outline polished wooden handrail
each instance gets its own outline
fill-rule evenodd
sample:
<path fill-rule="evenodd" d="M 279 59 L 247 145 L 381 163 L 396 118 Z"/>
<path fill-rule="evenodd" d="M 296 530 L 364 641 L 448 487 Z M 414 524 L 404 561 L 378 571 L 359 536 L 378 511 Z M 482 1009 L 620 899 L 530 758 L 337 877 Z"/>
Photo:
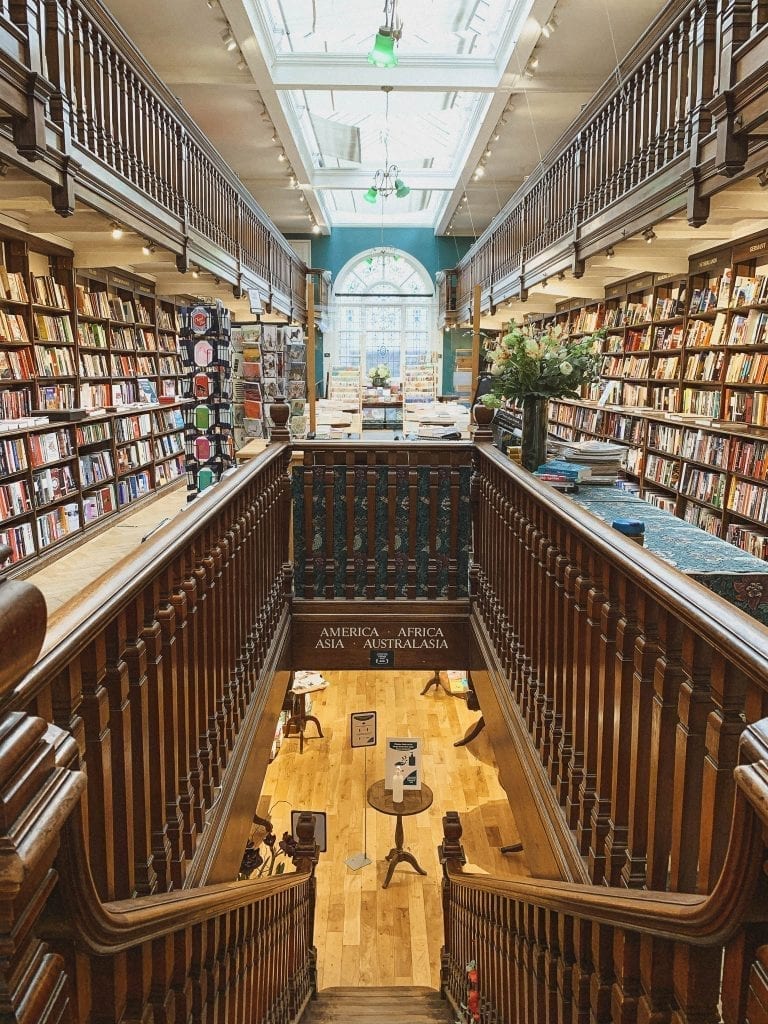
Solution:
<path fill-rule="evenodd" d="M 749 119 L 726 114 L 721 94 L 735 87 L 742 56 L 766 38 L 764 5 L 710 0 L 671 0 L 552 147 L 539 165 L 457 264 L 459 320 L 467 319 L 473 286 L 482 286 L 485 309 L 511 295 L 524 294 L 526 287 L 571 262 L 577 276 L 583 271 L 583 258 L 626 236 L 628 222 L 635 216 L 626 199 L 653 183 L 656 191 L 643 197 L 649 217 L 655 201 L 663 205 L 663 216 L 668 216 L 673 206 L 687 210 L 690 222 L 697 226 L 706 220 L 709 202 L 698 193 L 705 177 L 738 173 L 746 161 L 746 141 L 732 142 Z M 704 144 L 715 139 L 711 107 L 714 96 L 718 102 L 718 147 L 714 160 Z M 744 64 L 744 75 L 753 75 L 755 59 Z M 615 226 L 611 221 L 610 210 L 616 209 Z"/>
<path fill-rule="evenodd" d="M 679 892 L 712 892 L 728 853 L 728 833 L 735 797 L 734 775 L 736 743 L 745 725 L 759 717 L 768 691 L 768 648 L 764 626 L 674 569 L 515 466 L 491 446 L 479 444 L 476 459 L 472 589 L 475 631 L 490 671 L 491 684 L 512 732 L 521 737 L 531 771 L 541 775 L 542 797 L 561 828 L 558 839 L 572 852 L 575 878 L 603 885 Z"/>
<path fill-rule="evenodd" d="M 642 891 L 523 878 L 499 880 L 465 871 L 459 814 L 449 811 L 443 819 L 444 837 L 438 852 L 443 866 L 443 905 L 445 932 L 441 976 L 443 992 L 456 1006 L 466 997 L 465 963 L 475 962 L 483 1013 L 506 1024 L 526 1024 L 533 1019 L 558 1020 L 589 1012 L 609 998 L 612 1020 L 635 1019 L 639 1004 L 645 1004 L 645 1013 L 663 1009 L 665 993 L 675 991 L 680 1021 L 717 1020 L 742 1021 L 750 989 L 761 989 L 759 956 L 746 933 L 768 915 L 763 873 L 764 832 L 768 818 L 768 720 L 763 720 L 746 731 L 741 744 L 743 764 L 736 771 L 738 786 L 726 861 L 714 890 L 708 895 Z"/>
<path fill-rule="evenodd" d="M 59 212 L 72 213 L 77 183 L 84 185 L 90 202 L 106 196 L 121 203 L 130 195 L 126 218 L 148 216 L 156 229 L 167 234 L 182 269 L 189 267 L 187 244 L 194 243 L 197 260 L 209 260 L 222 277 L 229 273 L 237 290 L 262 285 L 268 301 L 271 290 L 289 297 L 279 310 L 291 315 L 291 278 L 303 278 L 307 269 L 248 190 L 127 37 L 105 6 L 96 0 L 27 0 L 0 8 L 0 28 L 23 39 L 26 51 L 15 55 L 16 62 L 30 74 L 27 123 L 19 118 L 16 135 L 20 151 L 34 160 L 45 159 L 59 168 L 62 181 L 54 190 L 54 202 Z M 303 287 L 296 286 L 295 295 L 303 294 Z M 55 130 L 46 132 L 46 120 Z"/>

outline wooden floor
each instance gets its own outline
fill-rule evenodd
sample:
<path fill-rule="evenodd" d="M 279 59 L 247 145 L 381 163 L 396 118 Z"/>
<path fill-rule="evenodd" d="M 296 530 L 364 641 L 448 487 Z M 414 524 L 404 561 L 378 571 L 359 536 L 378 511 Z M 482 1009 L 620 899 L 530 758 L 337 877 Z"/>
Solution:
<path fill-rule="evenodd" d="M 518 841 L 517 829 L 505 794 L 498 783 L 496 766 L 485 732 L 463 749 L 452 746 L 478 718 L 463 702 L 433 687 L 426 696 L 419 695 L 431 673 L 368 672 L 324 672 L 331 686 L 313 695 L 313 711 L 321 722 L 325 738 L 307 740 L 300 755 L 298 738 L 287 738 L 267 773 L 258 808 L 261 815 L 270 811 L 277 835 L 290 828 L 290 809 L 327 812 L 328 851 L 320 857 L 315 939 L 319 960 L 319 987 L 342 986 L 423 985 L 437 987 L 443 930 L 440 896 L 441 871 L 437 857 L 442 815 L 449 809 L 460 812 L 464 829 L 463 844 L 473 869 L 504 877 L 529 873 L 524 854 L 501 855 L 498 847 Z M 393 845 L 395 820 L 365 806 L 366 787 L 384 775 L 384 741 L 387 736 L 417 736 L 423 739 L 423 777 L 434 793 L 433 807 L 421 814 L 404 818 L 405 844 L 428 874 L 422 878 L 406 864 L 397 865 L 389 889 L 381 889 L 387 864 L 383 859 Z M 379 743 L 375 750 L 349 748 L 349 713 L 377 710 Z M 354 871 L 346 865 L 346 858 L 366 851 L 373 864 Z M 314 736 L 314 726 L 308 725 L 307 735 Z"/>

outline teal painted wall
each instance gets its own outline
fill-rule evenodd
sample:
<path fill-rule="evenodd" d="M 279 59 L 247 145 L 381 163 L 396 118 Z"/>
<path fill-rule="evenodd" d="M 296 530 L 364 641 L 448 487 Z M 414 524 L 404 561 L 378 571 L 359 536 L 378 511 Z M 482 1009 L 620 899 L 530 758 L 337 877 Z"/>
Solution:
<path fill-rule="evenodd" d="M 407 252 L 421 262 L 433 278 L 437 271 L 454 267 L 474 242 L 473 237 L 437 237 L 431 229 L 384 228 L 383 245 Z M 373 228 L 337 228 L 327 236 L 310 236 L 313 267 L 330 271 L 334 277 L 345 264 L 359 253 L 382 245 L 382 230 Z"/>
<path fill-rule="evenodd" d="M 474 238 L 467 236 L 458 237 L 436 236 L 431 229 L 384 228 L 383 245 L 407 252 L 420 262 L 433 278 L 438 271 L 453 268 L 474 242 Z M 346 263 L 362 252 L 382 245 L 382 230 L 373 228 L 337 228 L 327 236 L 286 236 L 296 238 L 309 239 L 311 243 L 311 264 L 313 268 L 330 271 L 334 278 Z M 443 332 L 443 370 L 442 393 L 448 394 L 453 392 L 454 353 L 456 348 L 471 347 L 471 334 L 457 330 Z M 318 331 L 316 347 L 316 380 L 320 380 L 324 372 L 322 338 Z"/>

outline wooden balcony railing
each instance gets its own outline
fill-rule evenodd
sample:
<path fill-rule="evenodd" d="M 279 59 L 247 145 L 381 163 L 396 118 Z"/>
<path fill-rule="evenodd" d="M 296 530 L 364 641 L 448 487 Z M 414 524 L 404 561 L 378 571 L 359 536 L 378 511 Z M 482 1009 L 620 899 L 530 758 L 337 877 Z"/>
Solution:
<path fill-rule="evenodd" d="M 525 295 L 526 286 L 570 265 L 578 277 L 585 258 L 659 218 L 687 208 L 689 221 L 696 227 L 707 219 L 709 196 L 745 168 L 751 131 L 754 151 L 768 115 L 765 49 L 767 44 L 765 4 L 748 0 L 671 0 L 652 26 L 551 150 L 540 166 L 457 266 L 459 320 L 467 319 L 474 285 L 481 285 L 485 309 L 512 295 Z"/>
<path fill-rule="evenodd" d="M 768 663 L 764 627 L 658 559 L 613 535 L 613 531 L 516 468 L 491 446 L 478 452 L 474 542 L 475 616 L 502 700 L 535 749 L 557 817 L 567 824 L 592 884 L 687 892 L 711 892 L 726 857 L 735 791 L 736 746 L 743 726 L 764 716 L 768 691 Z"/>
<path fill-rule="evenodd" d="M 276 308 L 290 316 L 294 299 L 298 316 L 303 312 L 305 267 L 251 195 L 163 83 L 158 78 L 98 0 L 25 0 L 0 5 L 0 41 L 4 43 L 0 76 L 19 88 L 0 90 L 0 101 L 15 117 L 15 139 L 33 174 L 44 164 L 55 169 L 54 206 L 63 214 L 71 213 L 80 194 L 97 209 L 124 210 L 123 218 L 152 224 L 177 254 L 180 268 L 187 269 L 190 249 L 239 288 L 257 287 L 268 300 L 274 292 Z"/>
<path fill-rule="evenodd" d="M 276 447 L 238 477 L 195 502 L 175 520 L 171 541 L 160 535 L 111 575 L 108 581 L 54 619 L 42 657 L 13 690 L 5 704 L 6 713 L 19 710 L 50 722 L 75 737 L 83 767 L 88 775 L 89 864 L 100 899 L 113 901 L 182 887 L 225 772 L 254 702 L 262 701 L 274 670 L 275 649 L 287 627 L 288 612 L 283 570 L 288 554 L 288 450 Z"/>
<path fill-rule="evenodd" d="M 400 442 L 355 442 L 302 442 L 303 461 L 293 469 L 293 528 L 295 593 L 301 598 L 383 598 L 394 599 L 441 598 L 455 599 L 467 596 L 470 531 L 470 445 L 460 442 L 407 444 Z"/>
<path fill-rule="evenodd" d="M 451 811 L 443 818 L 444 836 L 439 852 L 444 871 L 443 898 L 445 941 L 441 959 L 441 987 L 456 1009 L 468 1000 L 467 964 L 475 963 L 480 1020 L 516 1024 L 562 1021 L 606 1021 L 748 1022 L 764 1020 L 768 994 L 765 967 L 768 957 L 764 927 L 754 925 L 753 901 L 763 902 L 762 867 L 768 791 L 768 720 L 748 730 L 742 743 L 742 766 L 736 769 L 736 797 L 727 858 L 712 894 L 700 895 L 599 886 L 526 878 L 506 882 L 466 872 L 459 815 Z"/>

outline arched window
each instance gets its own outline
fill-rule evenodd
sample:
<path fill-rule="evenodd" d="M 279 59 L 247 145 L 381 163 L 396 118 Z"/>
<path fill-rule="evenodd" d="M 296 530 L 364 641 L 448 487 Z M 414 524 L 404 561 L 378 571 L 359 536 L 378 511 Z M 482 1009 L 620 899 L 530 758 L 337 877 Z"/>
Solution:
<path fill-rule="evenodd" d="M 393 378 L 401 378 L 404 367 L 429 361 L 435 345 L 436 329 L 436 310 L 433 284 L 425 268 L 408 254 L 392 248 L 380 248 L 359 254 L 343 268 L 337 277 L 334 288 L 335 365 L 347 367 L 361 367 L 363 378 L 374 366 L 385 364 Z"/>

